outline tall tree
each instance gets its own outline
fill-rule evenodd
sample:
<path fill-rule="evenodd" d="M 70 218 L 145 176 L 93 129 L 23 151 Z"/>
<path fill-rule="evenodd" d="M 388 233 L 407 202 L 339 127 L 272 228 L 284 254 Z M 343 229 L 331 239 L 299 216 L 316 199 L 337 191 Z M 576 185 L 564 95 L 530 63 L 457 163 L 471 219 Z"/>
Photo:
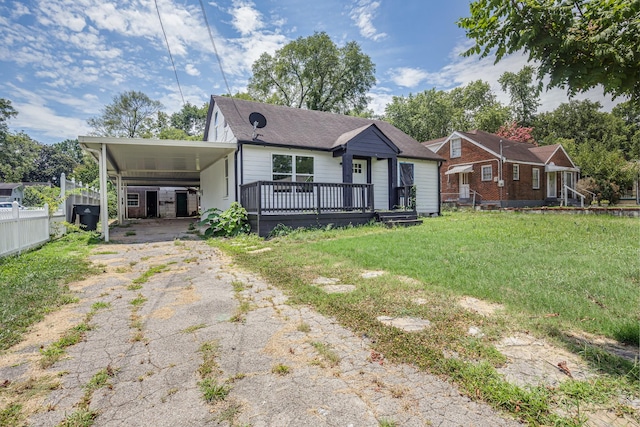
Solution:
<path fill-rule="evenodd" d="M 252 67 L 253 74 L 248 85 L 249 94 L 256 100 L 299 108 L 344 113 L 352 112 L 359 113 L 366 108 L 368 101 L 366 94 L 375 82 L 375 67 L 369 56 L 363 53 L 357 43 L 353 41 L 339 48 L 326 33 L 322 32 L 305 38 L 301 37 L 287 44 L 272 56 L 264 52 Z"/>
<path fill-rule="evenodd" d="M 392 124 L 419 141 L 425 141 L 446 136 L 456 130 L 463 131 L 474 129 L 480 129 L 490 132 L 494 132 L 510 118 L 509 109 L 498 102 L 488 83 L 479 80 L 462 87 L 456 88 L 449 92 L 441 91 L 434 89 L 426 90 L 415 95 L 411 94 L 407 97 L 396 97 L 385 107 L 385 118 Z"/>
<path fill-rule="evenodd" d="M 187 136 L 199 136 L 201 140 L 203 138 L 208 109 L 208 105 L 206 102 L 202 107 L 198 107 L 188 102 L 187 102 L 180 111 L 173 113 L 170 118 L 171 127 L 184 131 Z"/>
<path fill-rule="evenodd" d="M 546 75 L 549 79 L 549 87 L 567 87 L 570 94 L 584 91 L 601 84 L 606 92 L 616 96 L 630 96 L 636 103 L 640 101 L 640 80 L 637 73 L 640 68 L 640 52 L 636 44 L 640 38 L 640 2 L 636 0 L 555 0 L 534 1 L 530 0 L 475 0 L 470 5 L 471 16 L 459 19 L 458 25 L 466 30 L 466 37 L 475 41 L 475 45 L 462 54 L 468 56 L 479 53 L 483 57 L 495 54 L 496 62 L 500 61 L 504 56 L 515 52 L 524 51 L 530 60 L 538 63 L 537 81 L 542 82 Z"/>
<path fill-rule="evenodd" d="M 92 134 L 99 136 L 126 137 L 132 138 L 139 137 L 149 137 L 157 127 L 156 120 L 163 107 L 160 102 L 150 99 L 146 94 L 136 91 L 129 91 L 114 96 L 112 103 L 104 107 L 100 116 L 90 118 L 87 122 L 93 129 Z"/>
<path fill-rule="evenodd" d="M 37 162 L 39 158 L 42 145 L 22 132 L 15 134 L 7 132 L 2 136 L 0 136 L 0 181 L 5 182 L 17 182 L 30 181 L 29 176 L 35 170 Z"/>
<path fill-rule="evenodd" d="M 531 127 L 535 114 L 539 105 L 540 94 L 541 90 L 540 85 L 533 85 L 534 68 L 531 66 L 525 66 L 518 73 L 507 72 L 503 73 L 498 80 L 501 85 L 503 91 L 507 92 L 510 96 L 510 105 L 513 111 L 517 124 L 523 127 Z"/>
<path fill-rule="evenodd" d="M 0 136 L 6 133 L 8 129 L 7 122 L 10 118 L 17 116 L 17 111 L 11 106 L 11 101 L 4 98 L 0 98 Z"/>

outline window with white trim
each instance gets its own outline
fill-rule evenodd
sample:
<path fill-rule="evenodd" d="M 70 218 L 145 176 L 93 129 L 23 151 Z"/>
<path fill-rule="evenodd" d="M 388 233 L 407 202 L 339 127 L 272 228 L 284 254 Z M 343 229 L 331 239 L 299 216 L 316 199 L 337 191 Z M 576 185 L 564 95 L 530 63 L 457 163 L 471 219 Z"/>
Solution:
<path fill-rule="evenodd" d="M 533 168 L 532 171 L 532 185 L 533 189 L 539 189 L 540 187 L 540 169 L 538 168 Z"/>
<path fill-rule="evenodd" d="M 286 182 L 314 182 L 314 158 L 311 156 L 307 156 L 272 154 L 272 180 Z M 288 191 L 288 188 L 283 187 L 277 191 Z M 301 187 L 297 187 L 298 191 L 307 191 Z M 311 187 L 307 190 L 311 191 Z"/>
<path fill-rule="evenodd" d="M 456 158 L 461 157 L 461 139 L 459 138 L 455 138 L 457 139 L 452 139 L 450 142 L 450 158 Z"/>
<path fill-rule="evenodd" d="M 137 193 L 127 193 L 127 206 L 130 207 L 139 207 L 139 194 Z"/>
<path fill-rule="evenodd" d="M 492 166 L 490 165 L 486 165 L 481 167 L 481 177 L 482 181 L 491 181 L 493 177 L 492 174 Z"/>
<path fill-rule="evenodd" d="M 513 164 L 513 179 L 514 181 L 518 181 L 519 179 L 520 171 L 519 164 Z"/>

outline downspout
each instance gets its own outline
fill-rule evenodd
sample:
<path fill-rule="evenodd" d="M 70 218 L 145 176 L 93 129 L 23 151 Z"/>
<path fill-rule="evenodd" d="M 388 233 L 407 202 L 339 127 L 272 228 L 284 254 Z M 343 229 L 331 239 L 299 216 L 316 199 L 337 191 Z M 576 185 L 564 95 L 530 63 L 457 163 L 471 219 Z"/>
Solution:
<path fill-rule="evenodd" d="M 234 170 L 235 192 L 235 201 L 240 202 L 238 195 L 238 191 L 241 185 L 243 185 L 243 181 L 242 158 L 242 141 L 237 141 L 237 147 L 234 153 Z M 240 167 L 240 181 L 238 181 L 238 170 Z"/>
<path fill-rule="evenodd" d="M 441 180 L 441 170 L 442 162 L 438 162 L 438 170 L 437 174 L 438 190 L 437 192 L 438 196 L 438 208 L 437 215 L 441 217 L 441 185 L 442 187 Z"/>
<path fill-rule="evenodd" d="M 499 180 L 498 184 L 499 188 L 500 206 L 502 208 L 504 208 L 503 203 L 503 190 L 504 186 L 503 173 L 503 141 L 504 140 L 500 139 L 500 160 L 498 165 L 499 169 L 498 174 L 499 172 Z M 500 184 L 502 181 L 503 185 L 501 187 Z"/>

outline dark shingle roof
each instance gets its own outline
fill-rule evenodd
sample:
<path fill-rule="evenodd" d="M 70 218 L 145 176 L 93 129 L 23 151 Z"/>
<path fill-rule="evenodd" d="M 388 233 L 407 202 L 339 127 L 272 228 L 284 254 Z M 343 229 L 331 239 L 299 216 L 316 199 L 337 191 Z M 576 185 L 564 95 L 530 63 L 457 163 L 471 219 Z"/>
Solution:
<path fill-rule="evenodd" d="M 302 148 L 329 151 L 345 142 L 346 136 L 359 133 L 354 131 L 359 130 L 363 131 L 373 124 L 400 149 L 399 157 L 406 157 L 440 161 L 444 159 L 423 146 L 418 142 L 389 123 L 383 121 L 310 110 L 301 109 L 261 103 L 213 95 L 212 99 L 218 106 L 236 138 L 240 141 L 244 142 Z M 264 115 L 268 124 L 263 128 L 257 130 L 258 135 L 257 139 L 253 141 L 253 127 L 249 122 L 249 115 L 253 112 L 258 112 Z"/>
<path fill-rule="evenodd" d="M 501 137 L 497 135 L 479 130 L 474 130 L 469 132 L 457 132 L 466 138 L 474 141 L 482 145 L 488 149 L 499 155 L 500 151 L 500 142 L 502 139 L 502 154 L 507 160 L 536 163 L 545 163 L 547 159 L 543 159 L 537 155 L 535 150 L 541 148 L 528 143 L 514 141 Z M 540 153 L 542 153 L 546 150 L 541 150 Z"/>

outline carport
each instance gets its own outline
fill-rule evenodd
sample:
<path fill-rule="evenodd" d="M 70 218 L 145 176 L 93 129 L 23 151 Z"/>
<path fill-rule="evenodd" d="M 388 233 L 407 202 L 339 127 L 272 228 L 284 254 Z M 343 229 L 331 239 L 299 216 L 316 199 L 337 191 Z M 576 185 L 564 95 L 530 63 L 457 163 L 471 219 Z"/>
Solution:
<path fill-rule="evenodd" d="M 117 222 L 122 223 L 126 206 L 126 189 L 128 185 L 181 186 L 201 186 L 200 173 L 217 161 L 235 151 L 236 143 L 177 140 L 169 140 L 78 136 L 79 145 L 98 162 L 100 183 L 100 211 L 104 240 L 109 242 L 108 215 L 107 190 L 107 179 L 112 180 L 117 187 Z"/>

